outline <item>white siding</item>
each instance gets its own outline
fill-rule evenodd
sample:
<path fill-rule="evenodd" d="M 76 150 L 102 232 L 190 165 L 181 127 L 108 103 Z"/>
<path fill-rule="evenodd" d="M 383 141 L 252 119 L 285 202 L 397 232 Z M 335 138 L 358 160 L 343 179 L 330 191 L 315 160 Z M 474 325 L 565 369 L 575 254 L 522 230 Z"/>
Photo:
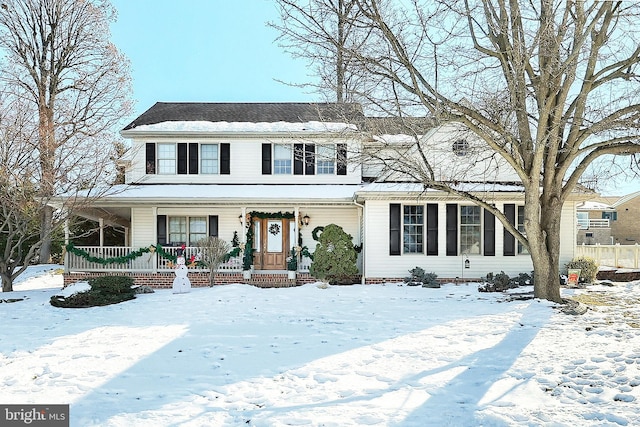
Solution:
<path fill-rule="evenodd" d="M 343 140 L 311 139 L 307 140 L 297 139 L 271 138 L 237 138 L 229 139 L 208 137 L 189 138 L 145 137 L 134 140 L 131 165 L 126 172 L 126 183 L 156 183 L 187 184 L 191 183 L 204 184 L 215 184 L 219 183 L 232 184 L 293 184 L 359 184 L 361 180 L 361 169 L 350 164 L 347 169 L 347 175 L 328 174 L 300 175 L 289 174 L 285 175 L 276 174 L 262 175 L 262 143 L 284 143 L 288 144 L 301 143 L 346 143 L 348 147 L 348 152 L 353 154 L 355 141 L 345 139 Z M 218 174 L 146 174 L 145 157 L 145 146 L 146 142 L 159 143 L 210 143 L 214 144 L 225 143 L 230 143 L 230 174 L 226 175 Z"/>
<path fill-rule="evenodd" d="M 389 201 L 371 201 L 366 202 L 365 215 L 365 228 L 367 235 L 365 243 L 365 266 L 367 278 L 402 278 L 408 276 L 408 271 L 415 267 L 420 267 L 429 272 L 433 272 L 442 278 L 468 277 L 477 278 L 484 276 L 490 272 L 498 272 L 503 271 L 512 276 L 522 272 L 529 273 L 532 269 L 531 259 L 528 255 L 503 256 L 503 228 L 498 220 L 496 220 L 496 256 L 468 255 L 470 268 L 464 268 L 464 263 L 467 257 L 462 255 L 454 256 L 446 256 L 446 202 L 439 202 L 438 227 L 438 256 L 428 256 L 424 254 L 411 254 L 395 256 L 389 255 Z M 416 205 L 416 200 L 407 200 L 402 203 Z M 421 204 L 432 203 L 427 201 L 420 201 Z"/>
<path fill-rule="evenodd" d="M 156 223 L 154 209 L 153 207 L 137 207 L 131 209 L 131 245 L 133 248 L 146 247 L 156 243 Z"/>

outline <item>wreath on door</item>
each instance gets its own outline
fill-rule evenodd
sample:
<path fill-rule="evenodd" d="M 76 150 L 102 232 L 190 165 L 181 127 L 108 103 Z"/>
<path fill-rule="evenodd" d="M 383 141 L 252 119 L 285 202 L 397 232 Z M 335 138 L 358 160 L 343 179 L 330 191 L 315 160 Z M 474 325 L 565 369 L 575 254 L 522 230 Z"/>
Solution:
<path fill-rule="evenodd" d="M 269 232 L 274 236 L 279 234 L 280 232 L 280 225 L 278 224 L 271 224 L 269 227 Z"/>

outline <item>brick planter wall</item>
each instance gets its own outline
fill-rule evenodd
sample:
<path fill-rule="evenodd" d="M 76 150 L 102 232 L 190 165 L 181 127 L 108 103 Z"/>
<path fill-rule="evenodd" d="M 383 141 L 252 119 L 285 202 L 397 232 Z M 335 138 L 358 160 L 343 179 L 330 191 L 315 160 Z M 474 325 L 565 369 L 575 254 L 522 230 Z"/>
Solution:
<path fill-rule="evenodd" d="M 215 276 L 214 285 L 224 285 L 236 283 L 247 283 L 255 286 L 267 288 L 272 287 L 287 287 L 298 286 L 307 283 L 313 283 L 318 281 L 307 273 L 298 273 L 296 279 L 290 280 L 287 273 L 272 273 L 266 274 L 254 273 L 249 280 L 244 279 L 241 271 L 234 273 L 219 273 Z M 176 277 L 174 273 L 132 273 L 120 272 L 116 273 L 98 272 L 72 272 L 63 274 L 64 286 L 80 281 L 103 276 L 127 276 L 133 278 L 135 285 L 146 285 L 158 289 L 172 289 L 173 281 Z M 205 272 L 195 272 L 187 274 L 192 287 L 209 287 L 209 275 Z"/>

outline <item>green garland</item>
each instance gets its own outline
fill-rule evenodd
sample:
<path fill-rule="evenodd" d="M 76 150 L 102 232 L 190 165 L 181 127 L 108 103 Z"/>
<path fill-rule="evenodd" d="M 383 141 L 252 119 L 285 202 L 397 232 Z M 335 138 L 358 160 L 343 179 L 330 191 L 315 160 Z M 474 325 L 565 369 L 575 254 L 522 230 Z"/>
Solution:
<path fill-rule="evenodd" d="M 84 250 L 76 248 L 73 243 L 68 243 L 66 247 L 67 252 L 83 258 L 90 262 L 96 263 L 104 265 L 109 264 L 123 264 L 140 257 L 145 254 L 154 252 L 163 258 L 170 260 L 172 262 L 177 262 L 177 256 L 165 251 L 161 245 L 152 245 L 149 247 L 141 248 L 126 255 L 118 257 L 104 258 L 97 257 Z"/>

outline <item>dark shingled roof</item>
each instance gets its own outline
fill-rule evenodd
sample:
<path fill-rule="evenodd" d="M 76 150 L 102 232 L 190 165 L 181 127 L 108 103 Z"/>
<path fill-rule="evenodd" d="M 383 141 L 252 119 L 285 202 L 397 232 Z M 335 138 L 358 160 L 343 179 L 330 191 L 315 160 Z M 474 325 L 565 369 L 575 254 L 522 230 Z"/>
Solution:
<path fill-rule="evenodd" d="M 272 123 L 278 122 L 299 123 L 314 121 L 322 121 L 345 122 L 357 124 L 362 123 L 364 117 L 361 106 L 356 104 L 316 103 L 172 103 L 158 102 L 126 126 L 123 130 L 130 130 L 142 125 L 148 125 L 173 121 L 190 121 Z"/>

